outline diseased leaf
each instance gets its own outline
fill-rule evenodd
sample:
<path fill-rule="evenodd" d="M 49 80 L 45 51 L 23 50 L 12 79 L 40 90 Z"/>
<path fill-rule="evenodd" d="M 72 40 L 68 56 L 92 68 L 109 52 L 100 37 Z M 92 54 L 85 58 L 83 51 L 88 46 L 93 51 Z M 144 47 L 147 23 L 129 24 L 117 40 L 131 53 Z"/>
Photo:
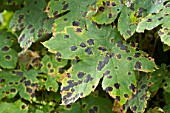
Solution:
<path fill-rule="evenodd" d="M 3 5 L 19 5 L 24 1 L 22 0 L 1 0 L 3 1 Z"/>
<path fill-rule="evenodd" d="M 0 113 L 12 113 L 10 112 L 15 113 L 27 113 L 28 111 L 28 106 L 24 103 L 20 101 L 22 100 L 17 100 L 17 101 L 13 103 L 1 102 L 0 105 L 0 109 L 1 109 Z"/>
<path fill-rule="evenodd" d="M 10 33 L 3 30 L 1 30 L 0 33 L 0 41 L 1 39 L 0 44 L 0 66 L 4 68 L 14 68 L 16 67 L 17 59 L 17 52 L 13 49 L 11 47 L 13 44 L 13 40 L 11 39 L 15 36 Z"/>
<path fill-rule="evenodd" d="M 139 82 L 137 86 L 137 89 L 135 94 L 133 94 L 131 99 L 127 101 L 126 105 L 124 106 L 128 107 L 126 106 L 130 106 L 130 109 L 135 113 L 139 113 L 139 112 L 143 113 L 144 112 L 146 107 L 147 107 L 147 101 L 150 97 L 151 93 L 150 95 L 149 88 L 150 84 L 148 80 L 147 81 L 147 76 L 144 76 Z"/>
<path fill-rule="evenodd" d="M 134 74 L 134 70 L 142 71 L 147 72 L 154 71 L 155 65 L 153 59 L 147 58 L 147 54 L 141 51 L 136 51 L 134 43 L 128 44 L 121 42 L 122 39 L 115 27 L 110 30 L 110 26 L 99 26 L 93 22 L 93 24 L 87 20 L 87 30 L 84 30 L 78 27 L 67 27 L 64 32 L 58 33 L 48 41 L 44 42 L 43 45 L 49 49 L 49 51 L 54 53 L 64 59 L 75 59 L 80 60 L 79 62 L 74 64 L 67 72 L 67 75 L 62 82 L 61 92 L 62 96 L 62 104 L 68 104 L 74 102 L 79 98 L 82 98 L 90 94 L 95 89 L 98 84 L 100 79 L 104 76 L 102 83 L 102 88 L 109 93 L 111 97 L 116 98 L 121 103 L 119 104 L 123 105 L 129 97 L 124 97 L 124 94 L 126 94 L 130 97 L 136 85 L 136 82 Z M 126 78 L 126 82 L 123 81 L 122 78 Z"/>
<path fill-rule="evenodd" d="M 35 95 L 35 91 L 38 87 L 38 79 L 36 78 L 37 72 L 36 70 L 32 70 L 28 71 L 24 70 L 25 71 L 19 70 L 15 70 L 11 71 L 1 71 L 0 74 L 0 87 L 1 85 L 0 94 L 0 99 L 3 99 L 4 97 L 13 98 L 18 92 L 21 97 L 22 98 L 26 100 L 31 101 L 31 100 Z"/>
<path fill-rule="evenodd" d="M 23 30 L 20 35 L 18 39 L 18 41 L 20 44 L 21 48 L 28 49 L 31 45 L 31 44 L 39 39 L 44 34 L 49 33 L 51 32 L 52 24 L 53 20 L 48 18 L 46 13 L 44 13 L 44 9 L 46 5 L 46 4 L 45 0 L 40 1 L 32 0 L 34 1 L 26 0 L 25 1 L 25 7 L 22 9 L 15 12 L 14 16 L 11 21 L 10 26 L 14 31 L 18 31 Z"/>
<path fill-rule="evenodd" d="M 89 7 L 93 4 L 95 4 L 96 0 L 80 0 L 79 2 L 70 0 L 60 0 L 58 1 L 54 0 L 50 0 L 50 1 L 46 9 L 46 13 L 47 12 L 49 17 L 53 17 L 56 18 L 54 23 L 53 26 L 53 35 L 57 34 L 55 33 L 63 31 L 66 26 L 79 26 L 83 28 L 85 27 L 84 20 L 88 11 L 90 8 Z"/>

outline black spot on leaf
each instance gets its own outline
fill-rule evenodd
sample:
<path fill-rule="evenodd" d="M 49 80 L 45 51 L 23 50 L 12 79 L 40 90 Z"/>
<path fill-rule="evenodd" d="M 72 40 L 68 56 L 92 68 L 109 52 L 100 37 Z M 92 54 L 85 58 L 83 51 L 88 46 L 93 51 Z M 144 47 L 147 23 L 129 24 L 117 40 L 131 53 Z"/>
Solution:
<path fill-rule="evenodd" d="M 33 99 L 35 97 L 35 93 L 32 93 L 31 96 Z"/>
<path fill-rule="evenodd" d="M 128 61 L 132 60 L 132 57 L 128 57 L 127 60 L 130 60 Z"/>
<path fill-rule="evenodd" d="M 77 49 L 77 47 L 75 46 L 71 46 L 71 51 L 76 51 Z"/>
<path fill-rule="evenodd" d="M 132 109 L 134 111 L 136 111 L 137 107 L 138 106 L 133 106 Z"/>
<path fill-rule="evenodd" d="M 78 28 L 77 27 L 76 32 L 82 32 L 82 28 Z"/>
<path fill-rule="evenodd" d="M 134 57 L 136 58 L 140 57 L 141 54 L 139 53 L 135 53 Z"/>
<path fill-rule="evenodd" d="M 19 38 L 19 43 L 23 41 L 25 38 L 25 34 L 21 34 L 23 35 Z"/>
<path fill-rule="evenodd" d="M 91 39 L 87 40 L 87 43 L 90 45 L 94 45 L 94 39 Z"/>
<path fill-rule="evenodd" d="M 82 77 L 86 74 L 82 72 L 80 72 L 77 74 L 78 78 L 84 78 Z"/>
<path fill-rule="evenodd" d="M 116 3 L 114 2 L 112 2 L 112 6 L 116 6 Z"/>
<path fill-rule="evenodd" d="M 96 106 L 94 106 L 93 109 L 96 113 L 98 111 L 98 107 Z"/>
<path fill-rule="evenodd" d="M 98 47 L 98 49 L 103 51 L 104 52 L 108 50 L 104 47 Z"/>
<path fill-rule="evenodd" d="M 90 108 L 89 111 L 89 113 L 95 113 L 95 111 L 94 110 Z"/>
<path fill-rule="evenodd" d="M 31 81 L 29 80 L 24 82 L 25 84 L 25 86 L 30 86 L 31 85 Z"/>
<path fill-rule="evenodd" d="M 9 47 L 5 46 L 2 48 L 2 51 L 8 51 L 9 49 Z"/>
<path fill-rule="evenodd" d="M 158 20 L 160 21 L 164 18 L 162 17 L 158 18 Z"/>
<path fill-rule="evenodd" d="M 120 101 L 120 96 L 116 96 L 116 100 L 119 101 Z"/>
<path fill-rule="evenodd" d="M 86 77 L 86 80 L 85 78 L 84 83 L 88 83 L 88 82 L 93 80 L 94 78 L 93 79 L 89 73 Z"/>
<path fill-rule="evenodd" d="M 106 87 L 105 90 L 107 92 L 112 91 L 114 89 L 111 87 Z"/>
<path fill-rule="evenodd" d="M 66 10 L 68 8 L 68 4 L 65 4 L 62 9 L 62 10 Z"/>
<path fill-rule="evenodd" d="M 99 63 L 97 69 L 98 70 L 100 71 L 104 68 L 105 64 L 103 61 L 99 61 Z"/>
<path fill-rule="evenodd" d="M 56 56 L 61 57 L 61 53 L 59 51 L 58 53 L 57 51 Z"/>
<path fill-rule="evenodd" d="M 152 22 L 152 19 L 148 19 L 147 22 Z"/>
<path fill-rule="evenodd" d="M 92 50 L 90 49 L 92 48 L 87 47 L 85 50 L 85 52 L 89 54 L 89 55 L 93 54 Z"/>
<path fill-rule="evenodd" d="M 14 93 L 16 92 L 16 89 L 12 88 L 10 91 Z"/>
<path fill-rule="evenodd" d="M 26 90 L 26 92 L 31 93 L 32 93 L 32 89 L 27 87 Z"/>
<path fill-rule="evenodd" d="M 109 13 L 108 17 L 111 18 L 113 17 L 112 13 Z"/>
<path fill-rule="evenodd" d="M 110 71 L 108 70 L 104 72 L 103 75 L 104 76 L 106 76 L 110 74 Z"/>
<path fill-rule="evenodd" d="M 79 26 L 80 24 L 80 22 L 75 21 L 71 24 L 74 26 Z"/>
<path fill-rule="evenodd" d="M 129 97 L 128 94 L 124 94 L 124 97 L 127 98 Z"/>
<path fill-rule="evenodd" d="M 148 85 L 145 84 L 144 83 L 141 87 L 142 90 L 144 88 Z"/>
<path fill-rule="evenodd" d="M 130 36 L 131 35 L 131 31 L 129 30 L 127 30 L 127 32 Z"/>
<path fill-rule="evenodd" d="M 30 33 L 34 33 L 35 29 L 33 28 L 30 32 Z"/>
<path fill-rule="evenodd" d="M 99 11 L 104 12 L 104 7 L 100 6 L 102 7 L 99 7 Z"/>
<path fill-rule="evenodd" d="M 116 55 L 118 59 L 121 59 L 121 54 L 117 54 L 119 55 Z"/>
<path fill-rule="evenodd" d="M 131 72 L 128 72 L 128 75 L 131 75 Z"/>
<path fill-rule="evenodd" d="M 137 63 L 136 61 L 135 68 L 136 69 L 141 69 L 142 63 L 138 61 Z"/>
<path fill-rule="evenodd" d="M 7 56 L 6 54 L 5 59 L 9 60 L 11 58 L 8 54 Z"/>
<path fill-rule="evenodd" d="M 135 89 L 135 85 L 131 83 L 131 86 L 130 84 L 129 89 L 133 91 L 134 93 Z"/>
<path fill-rule="evenodd" d="M 116 83 L 115 82 L 114 86 L 117 90 L 118 89 L 120 88 L 120 84 Z"/>
<path fill-rule="evenodd" d="M 24 109 L 27 107 L 24 105 L 22 105 L 21 108 Z"/>

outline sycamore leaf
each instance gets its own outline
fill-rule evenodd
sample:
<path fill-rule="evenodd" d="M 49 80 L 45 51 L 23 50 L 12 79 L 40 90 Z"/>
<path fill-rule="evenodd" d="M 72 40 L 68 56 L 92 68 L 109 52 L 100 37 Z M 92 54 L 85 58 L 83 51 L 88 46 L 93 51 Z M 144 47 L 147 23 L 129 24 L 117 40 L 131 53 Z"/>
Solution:
<path fill-rule="evenodd" d="M 13 103 L 1 102 L 0 105 L 0 109 L 1 109 L 0 113 L 12 113 L 10 112 L 15 113 L 27 113 L 28 111 L 28 106 L 24 103 L 20 101 L 22 100 L 17 100 L 17 101 Z"/>
<path fill-rule="evenodd" d="M 115 98 L 119 101 L 122 106 L 131 95 L 136 85 L 136 80 L 134 74 L 134 70 L 149 72 L 154 71 L 155 64 L 152 58 L 147 58 L 147 54 L 141 51 L 137 51 L 134 43 L 128 44 L 121 42 L 122 38 L 115 27 L 111 29 L 111 26 L 99 26 L 93 22 L 87 21 L 87 30 L 83 30 L 82 28 L 76 27 L 66 27 L 65 31 L 57 34 L 49 40 L 42 44 L 49 49 L 49 51 L 54 53 L 64 59 L 75 59 L 79 60 L 77 63 L 73 64 L 71 68 L 67 71 L 67 76 L 63 79 L 61 88 L 62 100 L 62 104 L 68 104 L 74 102 L 79 98 L 82 98 L 88 95 L 93 91 L 94 91 L 98 84 L 101 78 L 104 76 L 102 83 L 103 89 L 109 93 L 111 97 Z"/>
<path fill-rule="evenodd" d="M 88 11 L 90 8 L 89 7 L 93 4 L 95 4 L 96 0 L 80 0 L 77 2 L 78 1 L 68 0 L 57 0 L 59 1 L 54 0 L 50 0 L 50 1 L 46 9 L 46 13 L 47 12 L 49 17 L 55 17 L 56 19 L 53 25 L 53 35 L 55 35 L 57 31 L 58 32 L 63 31 L 66 26 L 79 26 L 84 27 L 84 20 Z"/>
<path fill-rule="evenodd" d="M 1 85 L 0 94 L 0 99 L 3 99 L 4 97 L 13 98 L 18 92 L 21 97 L 22 98 L 26 100 L 31 101 L 31 100 L 35 95 L 35 91 L 38 87 L 38 79 L 36 78 L 37 72 L 36 70 L 28 70 L 30 71 L 22 70 L 24 71 L 20 70 L 15 70 L 11 71 L 1 71 L 0 74 L 0 87 Z"/>
<path fill-rule="evenodd" d="M 15 36 L 10 33 L 2 30 L 1 32 L 0 30 L 0 41 L 1 39 L 0 44 L 0 66 L 4 68 L 14 68 L 16 67 L 17 59 L 17 52 L 13 49 L 11 47 L 13 44 L 12 36 L 13 37 Z"/>
<path fill-rule="evenodd" d="M 20 44 L 21 48 L 27 49 L 31 46 L 32 42 L 34 42 L 38 40 L 42 35 L 46 33 L 50 33 L 51 32 L 52 24 L 53 20 L 48 18 L 46 13 L 44 13 L 44 9 L 46 5 L 46 4 L 45 0 L 39 1 L 35 1 L 25 0 L 25 7 L 21 9 L 16 11 L 13 18 L 12 19 L 10 23 L 10 28 L 11 26 L 12 30 L 17 31 L 23 30 L 20 35 L 18 39 L 18 41 Z"/>

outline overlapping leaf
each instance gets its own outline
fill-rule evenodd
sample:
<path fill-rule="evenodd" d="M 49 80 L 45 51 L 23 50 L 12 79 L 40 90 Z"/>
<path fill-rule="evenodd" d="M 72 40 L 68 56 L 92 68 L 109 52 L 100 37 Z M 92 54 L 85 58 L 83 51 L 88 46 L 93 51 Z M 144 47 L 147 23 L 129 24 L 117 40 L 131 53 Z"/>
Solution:
<path fill-rule="evenodd" d="M 28 106 L 24 103 L 20 101 L 22 100 L 19 100 L 13 103 L 1 102 L 0 105 L 0 109 L 1 109 L 0 113 L 11 113 L 9 112 L 16 113 L 27 113 L 28 111 Z"/>
<path fill-rule="evenodd" d="M 53 23 L 53 33 L 55 36 L 56 32 L 58 32 L 63 31 L 66 26 L 79 26 L 84 27 L 84 20 L 88 11 L 90 6 L 95 3 L 96 0 L 80 0 L 77 2 L 78 1 L 68 0 L 60 0 L 58 1 L 54 0 L 50 0 L 50 1 L 46 9 L 47 13 L 48 13 L 49 17 L 53 17 L 58 18 L 55 21 L 54 25 Z M 66 15 L 64 14 L 67 13 Z"/>
<path fill-rule="evenodd" d="M 31 100 L 35 95 L 35 91 L 37 87 L 38 89 L 38 79 L 36 78 L 37 72 L 38 71 L 33 70 L 27 71 L 15 70 L 13 71 L 4 71 L 0 72 L 0 87 L 1 85 L 0 94 L 0 99 L 5 98 L 3 97 L 13 98 L 18 92 L 21 97 L 21 98 L 31 101 Z"/>
<path fill-rule="evenodd" d="M 14 36 L 10 33 L 2 30 L 1 32 L 0 30 L 0 41 L 1 39 L 0 44 L 0 66 L 4 68 L 15 68 L 17 61 L 17 52 L 13 49 L 10 47 L 13 45 L 13 41 L 12 39 Z"/>
<path fill-rule="evenodd" d="M 87 31 L 82 29 L 78 27 L 67 27 L 64 32 L 55 34 L 56 36 L 45 42 L 44 46 L 48 48 L 50 52 L 52 52 L 58 55 L 62 58 L 67 59 L 76 59 L 80 61 L 72 66 L 67 72 L 67 76 L 62 82 L 61 92 L 62 96 L 62 104 L 68 104 L 88 95 L 95 89 L 98 84 L 100 79 L 104 76 L 102 84 L 103 89 L 107 91 L 112 97 L 120 101 L 121 105 L 125 103 L 130 96 L 134 90 L 136 83 L 134 74 L 134 70 L 137 70 L 146 72 L 153 71 L 155 66 L 153 59 L 149 58 L 150 59 L 144 58 L 148 56 L 144 52 L 135 50 L 135 47 L 130 47 L 136 44 L 126 44 L 122 42 L 118 42 L 122 39 L 119 34 L 115 27 L 111 30 L 109 26 L 103 26 L 97 27 L 95 23 L 91 24 L 91 22 L 87 21 Z"/>
<path fill-rule="evenodd" d="M 139 24 L 136 31 L 139 32 L 144 32 L 145 28 L 146 30 L 150 30 L 156 27 L 161 24 L 162 24 L 162 29 L 159 30 L 158 33 L 161 38 L 161 41 L 168 45 L 169 47 L 170 45 L 170 29 L 169 31 L 170 27 L 169 28 L 170 20 L 169 22 L 170 18 L 169 19 L 170 12 L 170 2 L 169 2 L 161 9 L 160 9 L 158 13 L 154 13 L 150 14 L 143 19 L 142 20 Z"/>
<path fill-rule="evenodd" d="M 25 0 L 25 7 L 22 9 L 15 12 L 14 16 L 11 21 L 10 26 L 14 31 L 16 31 L 23 30 L 20 35 L 18 39 L 18 43 L 19 42 L 21 47 L 25 49 L 29 48 L 33 42 L 37 41 L 42 35 L 46 33 L 50 33 L 51 32 L 52 24 L 53 20 L 48 18 L 46 13 L 44 13 L 44 9 L 46 5 L 46 4 L 45 0 L 39 1 L 34 0 L 34 1 Z"/>

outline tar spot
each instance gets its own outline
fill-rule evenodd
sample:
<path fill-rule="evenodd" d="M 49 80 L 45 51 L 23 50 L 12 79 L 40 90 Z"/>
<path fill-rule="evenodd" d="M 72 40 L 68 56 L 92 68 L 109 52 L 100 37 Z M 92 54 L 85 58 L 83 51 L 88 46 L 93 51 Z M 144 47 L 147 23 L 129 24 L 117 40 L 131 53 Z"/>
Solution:
<path fill-rule="evenodd" d="M 76 51 L 77 49 L 77 47 L 75 46 L 71 46 L 71 51 Z"/>
<path fill-rule="evenodd" d="M 103 75 L 104 76 L 106 76 L 110 74 L 110 71 L 108 70 L 104 72 Z"/>
<path fill-rule="evenodd" d="M 25 34 L 21 34 L 23 35 L 19 38 L 19 43 L 23 41 L 25 38 Z"/>
<path fill-rule="evenodd" d="M 62 10 L 66 10 L 68 8 L 68 4 L 65 4 L 62 9 Z"/>
<path fill-rule="evenodd" d="M 84 12 L 82 15 L 84 18 L 87 14 L 87 12 Z"/>
<path fill-rule="evenodd" d="M 112 6 L 116 6 L 116 3 L 114 2 L 112 2 Z"/>
<path fill-rule="evenodd" d="M 59 57 L 61 57 L 61 53 L 59 52 L 58 52 L 55 54 Z"/>
<path fill-rule="evenodd" d="M 140 57 L 140 53 L 135 53 L 134 57 L 136 58 Z"/>
<path fill-rule="evenodd" d="M 94 39 L 91 39 L 87 40 L 87 43 L 90 45 L 94 45 Z"/>
<path fill-rule="evenodd" d="M 124 94 L 124 97 L 127 98 L 129 97 L 128 94 Z"/>
<path fill-rule="evenodd" d="M 148 19 L 147 22 L 152 22 L 152 19 Z"/>
<path fill-rule="evenodd" d="M 26 90 L 26 92 L 31 93 L 32 93 L 32 89 L 27 87 Z"/>
<path fill-rule="evenodd" d="M 74 26 L 79 26 L 80 24 L 80 22 L 75 21 L 71 24 Z"/>
<path fill-rule="evenodd" d="M 137 63 L 136 61 L 135 68 L 137 69 L 141 69 L 142 63 L 138 61 Z"/>
<path fill-rule="evenodd" d="M 66 108 L 71 108 L 71 107 L 70 103 L 69 105 L 66 105 Z"/>
<path fill-rule="evenodd" d="M 50 69 L 50 73 L 53 73 L 54 71 L 54 69 Z"/>
<path fill-rule="evenodd" d="M 88 82 L 93 80 L 94 78 L 93 79 L 89 73 L 86 77 L 86 80 L 85 78 L 84 83 L 88 83 Z"/>
<path fill-rule="evenodd" d="M 103 47 L 98 47 L 98 49 L 103 51 L 103 52 L 107 51 L 107 49 Z"/>
<path fill-rule="evenodd" d="M 87 47 L 85 50 L 85 52 L 89 54 L 89 55 L 94 53 L 92 52 L 91 48 Z"/>
<path fill-rule="evenodd" d="M 162 17 L 158 18 L 158 20 L 160 21 L 164 18 Z"/>
<path fill-rule="evenodd" d="M 82 72 L 80 72 L 77 74 L 78 78 L 84 78 L 82 77 L 86 74 Z"/>
<path fill-rule="evenodd" d="M 12 88 L 10 91 L 14 93 L 16 92 L 16 89 Z"/>
<path fill-rule="evenodd" d="M 99 11 L 104 12 L 104 7 L 100 6 L 102 7 L 99 7 Z"/>
<path fill-rule="evenodd" d="M 116 89 L 119 89 L 120 85 L 121 84 L 115 83 L 114 86 Z"/>
<path fill-rule="evenodd" d="M 22 105 L 21 108 L 24 109 L 27 107 L 24 105 Z"/>
<path fill-rule="evenodd" d="M 35 29 L 33 28 L 30 32 L 30 33 L 34 33 Z"/>
<path fill-rule="evenodd" d="M 129 87 L 129 89 L 133 91 L 134 92 L 135 91 L 135 87 L 134 84 L 131 84 Z"/>
<path fill-rule="evenodd" d="M 116 96 L 116 100 L 119 101 L 120 101 L 120 96 Z"/>
<path fill-rule="evenodd" d="M 131 75 L 131 72 L 128 72 L 128 75 Z"/>
<path fill-rule="evenodd" d="M 119 55 L 116 55 L 118 59 L 121 59 L 121 54 L 117 54 Z"/>
<path fill-rule="evenodd" d="M 31 96 L 33 99 L 35 97 L 35 93 L 32 93 Z"/>
<path fill-rule="evenodd" d="M 65 40 L 66 39 L 69 38 L 69 35 L 64 35 Z"/>
<path fill-rule="evenodd" d="M 98 107 L 96 106 L 94 106 L 93 109 L 96 113 L 98 111 Z"/>
<path fill-rule="evenodd" d="M 106 87 L 105 91 L 108 92 L 113 90 L 113 88 L 111 87 Z"/>
<path fill-rule="evenodd" d="M 60 74 L 64 73 L 64 69 L 63 68 L 59 68 L 58 70 Z"/>
<path fill-rule="evenodd" d="M 112 16 L 112 13 L 109 13 L 108 17 L 109 15 L 109 18 L 112 18 L 113 14 Z"/>
<path fill-rule="evenodd" d="M 132 60 L 132 57 L 128 57 L 127 60 Z"/>
<path fill-rule="evenodd" d="M 11 57 L 9 55 L 6 55 L 5 57 L 8 61 Z"/>
<path fill-rule="evenodd" d="M 25 84 L 25 86 L 30 86 L 31 84 L 30 80 L 24 82 Z"/>
<path fill-rule="evenodd" d="M 9 49 L 9 47 L 5 46 L 2 48 L 2 51 L 8 51 Z"/>
<path fill-rule="evenodd" d="M 127 32 L 130 36 L 131 35 L 131 31 L 129 30 L 127 30 Z"/>
<path fill-rule="evenodd" d="M 82 42 L 80 45 L 82 48 L 86 47 L 86 45 Z"/>
<path fill-rule="evenodd" d="M 76 32 L 82 32 L 82 28 L 78 28 L 77 27 Z"/>
<path fill-rule="evenodd" d="M 132 109 L 134 111 L 136 111 L 137 107 L 138 106 L 133 106 Z"/>

